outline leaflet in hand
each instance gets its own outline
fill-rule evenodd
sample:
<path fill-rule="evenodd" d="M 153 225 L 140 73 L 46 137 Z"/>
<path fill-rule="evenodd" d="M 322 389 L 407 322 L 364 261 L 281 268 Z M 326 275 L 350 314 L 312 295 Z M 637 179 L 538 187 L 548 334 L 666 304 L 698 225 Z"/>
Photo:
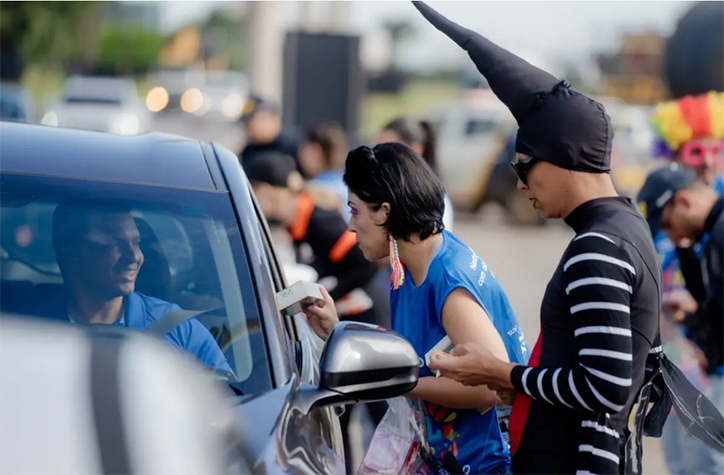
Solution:
<path fill-rule="evenodd" d="M 430 362 L 431 354 L 436 351 L 441 351 L 447 353 L 451 353 L 454 346 L 448 335 L 441 339 L 438 343 L 425 354 L 425 363 L 429 368 Z M 434 373 L 436 377 L 440 377 L 440 372 L 435 369 Z"/>

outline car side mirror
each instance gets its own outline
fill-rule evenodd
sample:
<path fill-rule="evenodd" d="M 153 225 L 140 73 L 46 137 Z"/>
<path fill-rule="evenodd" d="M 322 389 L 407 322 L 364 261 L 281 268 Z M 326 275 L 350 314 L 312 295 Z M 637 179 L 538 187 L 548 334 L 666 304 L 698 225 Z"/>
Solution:
<path fill-rule="evenodd" d="M 317 388 L 309 387 L 301 389 L 299 403 L 305 412 L 313 408 L 326 406 L 378 401 L 406 394 L 416 386 L 419 376 L 419 359 L 413 346 L 403 337 L 395 332 L 370 324 L 347 321 L 339 323 L 329 335 L 320 359 L 320 382 Z"/>

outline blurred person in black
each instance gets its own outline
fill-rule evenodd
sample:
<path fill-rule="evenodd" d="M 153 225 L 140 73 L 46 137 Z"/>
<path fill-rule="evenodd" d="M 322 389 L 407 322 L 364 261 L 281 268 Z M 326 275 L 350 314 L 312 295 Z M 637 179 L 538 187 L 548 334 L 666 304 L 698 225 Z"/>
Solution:
<path fill-rule="evenodd" d="M 683 323 L 687 330 L 687 336 L 702 349 L 706 360 L 705 368 L 708 378 L 707 395 L 720 411 L 724 410 L 724 199 L 693 171 L 675 167 L 666 167 L 654 171 L 648 177 L 638 196 L 653 235 L 663 230 L 675 245 L 680 246 L 683 241 L 687 241 L 686 246 L 700 242 L 704 236 L 708 237 L 703 247 L 703 257 L 706 280 L 706 294 L 687 315 Z M 707 459 L 706 473 L 724 473 L 724 457 L 711 451 L 704 454 Z"/>
<path fill-rule="evenodd" d="M 347 153 L 347 142 L 344 129 L 337 123 L 321 123 L 307 130 L 301 143 L 299 154 L 299 161 L 302 173 L 313 184 L 334 193 L 339 199 L 341 204 L 341 212 L 346 222 L 349 222 L 350 215 L 348 207 L 344 205 L 347 201 L 347 188 L 343 181 L 344 163 Z"/>
<path fill-rule="evenodd" d="M 241 119 L 245 135 L 245 145 L 239 153 L 239 158 L 242 163 L 250 161 L 263 152 L 272 151 L 291 156 L 299 168 L 298 137 L 294 131 L 283 127 L 282 124 L 279 105 L 257 95 L 252 94 L 245 104 Z"/>
<path fill-rule="evenodd" d="M 378 143 L 396 142 L 405 144 L 415 151 L 418 155 L 422 157 L 435 174 L 440 177 L 437 164 L 436 146 L 437 147 L 435 130 L 432 124 L 428 121 L 423 120 L 419 121 L 408 117 L 401 117 L 391 121 L 386 125 L 383 128 L 377 139 Z M 454 215 L 452 203 L 449 198 L 449 194 L 445 193 L 445 209 L 443 217 L 443 224 L 448 231 L 453 232 Z"/>
<path fill-rule="evenodd" d="M 453 355 L 435 354 L 430 364 L 444 375 L 470 386 L 485 385 L 498 390 L 501 396 L 514 400 L 509 424 L 514 474 L 633 473 L 640 469 L 640 456 L 630 463 L 628 418 L 645 382 L 647 357 L 658 346 L 661 273 L 649 228 L 632 201 L 618 196 L 609 174 L 613 134 L 610 119 L 601 104 L 573 90 L 569 84 L 528 63 L 476 33 L 454 23 L 421 2 L 413 2 L 427 20 L 465 49 L 498 98 L 509 108 L 519 125 L 516 141 L 517 161 L 512 165 L 518 177 L 518 189 L 526 192 L 532 204 L 545 219 L 562 219 L 576 232 L 546 289 L 541 306 L 541 332 L 527 365 L 504 362 L 479 345 L 463 345 L 453 350 Z"/>
<path fill-rule="evenodd" d="M 278 155 L 260 160 L 253 160 L 243 166 L 256 196 L 260 207 L 266 218 L 284 224 L 290 233 L 298 253 L 298 260 L 313 267 L 335 303 L 336 312 L 341 320 L 350 320 L 374 324 L 386 328 L 390 328 L 389 294 L 375 278 L 376 264 L 366 260 L 358 246 L 355 234 L 347 230 L 347 225 L 337 209 L 330 209 L 329 203 L 320 203 L 314 192 L 310 191 L 297 171 L 291 158 Z M 367 405 L 375 425 L 379 423 L 388 408 L 385 401 Z M 349 450 L 347 431 L 351 411 L 347 410 L 341 418 L 347 454 Z M 353 473 L 353 468 L 348 465 L 348 473 Z"/>

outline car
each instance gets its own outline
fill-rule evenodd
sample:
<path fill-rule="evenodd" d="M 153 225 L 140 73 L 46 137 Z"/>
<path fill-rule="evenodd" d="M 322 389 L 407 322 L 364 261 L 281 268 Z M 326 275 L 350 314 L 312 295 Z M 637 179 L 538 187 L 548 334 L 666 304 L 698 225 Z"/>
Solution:
<path fill-rule="evenodd" d="M 87 328 L 38 321 L 20 316 L 3 315 L 0 321 L 0 416 L 0 456 L 4 473 L 77 473 L 240 474 L 253 473 L 249 465 L 250 454 L 246 453 L 230 399 L 224 397 L 224 388 L 217 384 L 190 359 L 145 335 L 117 331 L 108 325 L 95 325 Z"/>
<path fill-rule="evenodd" d="M 233 122 L 238 120 L 242 113 L 249 89 L 247 76 L 238 71 L 222 70 L 188 69 L 186 70 L 160 70 L 154 73 L 150 80 L 152 86 L 146 97 L 146 105 L 151 112 L 158 113 L 172 113 L 181 111 L 211 120 L 225 122 Z"/>
<path fill-rule="evenodd" d="M 141 99 L 134 80 L 129 78 L 118 77 L 73 75 L 67 78 L 63 88 L 61 99 L 51 106 L 40 120 L 42 125 L 104 132 L 120 135 L 136 135 L 148 132 L 152 126 L 152 116 Z"/>
<path fill-rule="evenodd" d="M 0 82 L 0 120 L 25 123 L 36 123 L 37 120 L 35 116 L 36 110 L 36 105 L 32 93 L 26 88 L 17 83 L 7 82 Z"/>
<path fill-rule="evenodd" d="M 338 417 L 345 405 L 386 399 L 404 395 L 417 384 L 419 361 L 413 347 L 398 334 L 378 327 L 351 322 L 339 323 L 320 349 L 315 335 L 301 315 L 278 307 L 277 296 L 288 289 L 267 225 L 235 154 L 219 145 L 158 133 L 129 137 L 69 129 L 0 122 L 0 313 L 59 323 L 113 322 L 118 331 L 147 333 L 189 353 L 227 387 L 236 411 L 250 433 L 244 441 L 258 473 L 282 473 L 294 468 L 305 473 L 343 473 L 345 456 Z"/>

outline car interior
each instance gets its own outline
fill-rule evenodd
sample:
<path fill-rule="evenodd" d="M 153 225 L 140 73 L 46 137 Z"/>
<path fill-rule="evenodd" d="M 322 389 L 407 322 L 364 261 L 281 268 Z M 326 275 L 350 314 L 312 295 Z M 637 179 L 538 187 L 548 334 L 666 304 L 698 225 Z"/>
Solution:
<path fill-rule="evenodd" d="M 164 211 L 135 209 L 132 213 L 141 236 L 140 247 L 145 259 L 136 279 L 135 291 L 165 301 L 175 303 L 185 310 L 208 310 L 195 318 L 208 329 L 224 353 L 245 393 L 268 387 L 270 383 L 260 322 L 256 316 L 242 315 L 232 319 L 227 316 L 221 274 L 217 266 L 217 250 L 212 249 L 212 241 L 207 220 L 192 216 L 183 216 Z M 29 304 L 43 301 L 63 290 L 63 279 L 57 264 L 52 244 L 52 222 L 55 203 L 19 202 L 4 199 L 0 208 L 0 313 L 28 314 Z M 242 298 L 250 297 L 242 291 Z M 234 355 L 241 351 L 245 355 Z"/>

